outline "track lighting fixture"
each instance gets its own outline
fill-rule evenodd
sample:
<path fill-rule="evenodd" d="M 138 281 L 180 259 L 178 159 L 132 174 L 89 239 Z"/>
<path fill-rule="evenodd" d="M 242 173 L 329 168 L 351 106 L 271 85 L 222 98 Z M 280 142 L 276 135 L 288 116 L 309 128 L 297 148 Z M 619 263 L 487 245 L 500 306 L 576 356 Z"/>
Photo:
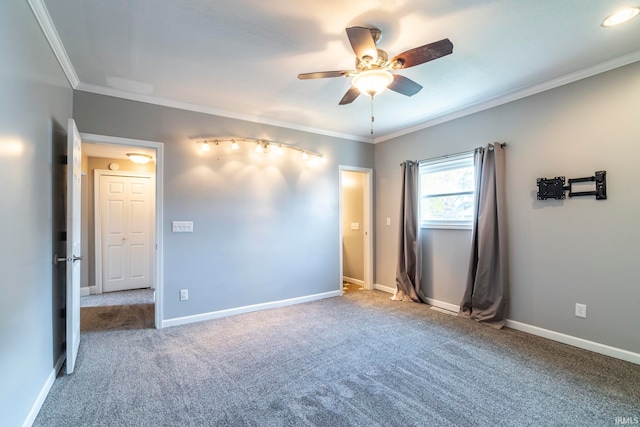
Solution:
<path fill-rule="evenodd" d="M 206 152 L 211 150 L 211 143 L 218 147 L 222 143 L 231 143 L 231 149 L 235 151 L 240 149 L 240 142 L 249 142 L 255 144 L 254 152 L 258 153 L 267 153 L 271 155 L 284 156 L 286 149 L 298 151 L 303 160 L 308 160 L 308 164 L 311 165 L 326 162 L 325 156 L 319 153 L 300 148 L 293 145 L 275 141 L 271 141 L 260 139 L 239 138 L 225 139 L 201 139 L 194 141 L 198 144 L 201 144 L 201 150 Z"/>

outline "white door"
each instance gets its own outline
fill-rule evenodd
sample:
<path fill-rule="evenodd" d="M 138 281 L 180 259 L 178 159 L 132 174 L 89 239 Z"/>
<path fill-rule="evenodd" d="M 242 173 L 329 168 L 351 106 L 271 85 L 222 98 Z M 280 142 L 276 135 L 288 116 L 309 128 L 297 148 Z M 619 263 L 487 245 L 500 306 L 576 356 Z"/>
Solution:
<path fill-rule="evenodd" d="M 151 176 L 127 176 L 102 174 L 100 178 L 100 203 L 102 254 L 102 292 L 109 292 L 152 287 L 151 267 L 152 263 L 153 203 L 152 180 Z"/>
<path fill-rule="evenodd" d="M 82 259 L 81 252 L 81 139 L 73 118 L 68 120 L 67 181 L 67 206 L 66 239 L 67 268 L 66 275 L 66 374 L 73 373 L 80 342 L 80 284 L 81 276 L 80 263 Z"/>

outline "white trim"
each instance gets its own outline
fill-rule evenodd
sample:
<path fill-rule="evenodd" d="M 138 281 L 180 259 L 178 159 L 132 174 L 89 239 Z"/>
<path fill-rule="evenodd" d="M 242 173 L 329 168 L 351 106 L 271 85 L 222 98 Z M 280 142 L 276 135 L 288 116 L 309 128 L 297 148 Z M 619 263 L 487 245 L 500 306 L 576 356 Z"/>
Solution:
<path fill-rule="evenodd" d="M 459 104 L 427 121 L 376 138 L 372 138 L 321 129 L 245 114 L 239 113 L 147 95 L 131 93 L 102 86 L 80 82 L 75 70 L 62 43 L 49 14 L 42 0 L 27 0 L 55 55 L 72 87 L 77 90 L 147 103 L 242 120 L 308 132 L 322 135 L 369 143 L 378 143 L 395 138 L 497 106 L 586 78 L 627 65 L 640 60 L 640 50 L 558 78 L 522 89 L 496 96 L 490 99 L 478 99 Z"/>
<path fill-rule="evenodd" d="M 458 316 L 459 313 L 451 310 L 445 309 L 442 308 L 431 304 L 430 309 L 436 311 L 454 316 Z"/>
<path fill-rule="evenodd" d="M 345 276 L 343 276 L 343 282 L 347 282 L 353 284 L 363 286 L 365 282 L 362 280 L 357 279 Z"/>
<path fill-rule="evenodd" d="M 394 294 L 396 291 L 396 289 L 394 288 L 379 284 L 376 283 L 374 286 L 374 289 L 382 291 L 387 293 Z"/>
<path fill-rule="evenodd" d="M 505 321 L 506 327 L 533 335 L 559 342 L 569 345 L 626 361 L 640 365 L 640 354 L 572 336 L 516 321 L 508 319 Z M 428 298 L 427 303 L 433 306 L 455 312 L 459 312 L 459 306 L 449 303 Z M 376 284 L 374 288 L 389 293 L 394 293 L 395 289 L 384 285 Z"/>
<path fill-rule="evenodd" d="M 124 138 L 93 134 L 81 133 L 81 138 L 83 142 L 89 142 L 121 145 L 135 147 L 151 148 L 156 150 L 155 177 L 155 220 L 156 224 L 155 235 L 155 259 L 154 264 L 155 272 L 154 276 L 155 280 L 155 326 L 158 330 L 162 328 L 163 311 L 163 208 L 163 202 L 164 160 L 164 144 L 161 142 Z"/>
<path fill-rule="evenodd" d="M 281 127 L 334 137 L 369 143 L 378 143 L 414 132 L 529 96 L 624 66 L 640 60 L 640 50 L 555 79 L 522 89 L 496 96 L 490 99 L 483 98 L 461 103 L 427 121 L 375 138 L 371 138 L 326 130 L 245 114 L 239 113 L 147 95 L 137 94 L 97 85 L 80 82 L 76 72 L 60 39 L 43 0 L 27 0 L 55 55 L 72 87 L 77 90 L 125 99 L 197 112 Z"/>
<path fill-rule="evenodd" d="M 473 228 L 473 221 L 467 222 L 469 221 L 425 221 L 420 223 L 420 229 L 443 229 L 462 230 L 466 230 L 471 231 Z"/>
<path fill-rule="evenodd" d="M 534 326 L 512 320 L 506 319 L 506 326 L 510 328 L 534 335 L 580 348 L 640 365 L 640 354 L 587 340 Z"/>
<path fill-rule="evenodd" d="M 79 79 L 66 51 L 43 0 L 27 0 L 50 46 L 69 82 L 74 90 L 80 84 Z"/>
<path fill-rule="evenodd" d="M 457 305 L 438 300 L 433 299 L 431 298 L 427 298 L 427 304 L 449 311 L 457 313 L 459 312 L 459 306 Z"/>
<path fill-rule="evenodd" d="M 104 135 L 85 133 L 80 133 L 83 142 L 88 142 L 100 144 L 111 144 L 145 148 L 157 149 L 159 143 L 162 147 L 162 142 L 118 137 Z M 156 165 L 157 167 L 158 160 L 156 156 Z"/>
<path fill-rule="evenodd" d="M 459 306 L 449 303 L 442 301 L 436 300 L 431 298 L 427 298 L 427 304 L 436 307 L 452 312 L 459 313 Z M 376 284 L 375 289 L 392 294 L 396 293 L 396 289 L 391 287 L 385 286 L 380 284 Z"/>
<path fill-rule="evenodd" d="M 57 370 L 53 369 L 48 376 L 33 404 L 27 416 L 22 424 L 22 427 L 31 427 L 33 424 L 46 398 L 49 393 L 52 386 L 56 378 Z"/>
<path fill-rule="evenodd" d="M 552 89 L 633 63 L 640 60 L 640 50 L 628 54 L 614 59 L 573 73 L 567 74 L 558 78 L 522 89 L 511 92 L 498 95 L 490 99 L 477 99 L 454 106 L 447 111 L 440 114 L 431 119 L 414 126 L 408 127 L 392 133 L 375 138 L 373 143 L 378 143 L 392 139 L 440 124 L 514 101 Z"/>
<path fill-rule="evenodd" d="M 224 117 L 256 123 L 263 124 L 318 134 L 338 138 L 369 143 L 373 143 L 373 139 L 366 137 L 321 129 L 262 117 L 218 109 L 201 105 L 194 104 L 153 96 L 133 93 L 101 86 L 80 82 L 75 88 L 76 90 L 146 103 L 184 110 Z"/>
<path fill-rule="evenodd" d="M 194 323 L 209 320 L 241 314 L 292 305 L 314 301 L 329 298 L 341 296 L 343 291 L 333 291 L 317 294 L 277 301 L 221 310 L 217 311 L 182 317 L 164 320 L 161 327 L 168 327 Z"/>
<path fill-rule="evenodd" d="M 91 295 L 91 291 L 90 287 L 81 287 L 80 290 L 80 296 L 82 297 Z"/>

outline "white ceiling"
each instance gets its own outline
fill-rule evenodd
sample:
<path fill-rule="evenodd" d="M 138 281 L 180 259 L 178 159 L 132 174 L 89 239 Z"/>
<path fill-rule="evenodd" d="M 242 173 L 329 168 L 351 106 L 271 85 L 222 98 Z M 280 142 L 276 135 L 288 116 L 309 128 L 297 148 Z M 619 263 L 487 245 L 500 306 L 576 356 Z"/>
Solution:
<path fill-rule="evenodd" d="M 638 1 L 618 0 L 270 0 L 30 0 L 37 7 L 43 1 L 69 60 L 65 68 L 74 88 L 139 100 L 367 141 L 377 141 L 600 72 L 640 59 L 640 18 L 616 28 L 604 28 L 599 25 L 605 16 L 622 6 L 633 5 Z M 346 77 L 301 81 L 296 76 L 304 72 L 353 69 L 355 60 L 344 29 L 350 26 L 376 26 L 382 30 L 382 38 L 378 45 L 392 56 L 411 48 L 448 37 L 454 44 L 453 55 L 397 72 L 418 82 L 425 88 L 412 98 L 388 90 L 375 97 L 375 135 L 370 135 L 370 101 L 364 95 L 348 106 L 337 105 L 351 83 Z"/>

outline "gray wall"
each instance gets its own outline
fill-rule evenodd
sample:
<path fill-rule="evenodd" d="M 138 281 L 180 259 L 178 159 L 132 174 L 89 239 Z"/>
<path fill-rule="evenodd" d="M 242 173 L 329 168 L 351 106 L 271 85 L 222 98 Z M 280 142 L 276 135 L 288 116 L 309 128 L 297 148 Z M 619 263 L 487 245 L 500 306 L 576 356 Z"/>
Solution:
<path fill-rule="evenodd" d="M 168 319 L 339 290 L 339 211 L 338 164 L 372 168 L 374 162 L 373 145 L 269 126 L 76 91 L 74 95 L 74 116 L 81 132 L 157 141 L 165 143 L 164 197 L 164 318 Z M 246 143 L 237 151 L 231 151 L 228 144 L 212 148 L 211 153 L 202 153 L 197 144 L 189 139 L 203 136 L 233 136 L 281 141 L 325 154 L 329 161 L 315 168 L 307 168 L 297 153 L 289 152 L 281 159 L 253 152 L 254 145 Z M 194 220 L 194 233 L 170 233 L 173 220 Z M 189 301 L 179 301 L 179 289 L 189 289 Z"/>
<path fill-rule="evenodd" d="M 343 239 L 342 243 L 343 247 L 343 276 L 363 281 L 364 276 L 364 180 L 366 175 L 364 173 L 348 171 L 342 171 L 342 231 Z M 355 230 L 351 228 L 352 223 L 359 223 L 359 229 Z"/>
<path fill-rule="evenodd" d="M 0 364 L 4 369 L 0 387 L 0 405 L 1 423 L 8 426 L 21 425 L 25 420 L 40 391 L 53 371 L 54 363 L 62 349 L 60 289 L 52 288 L 52 142 L 64 139 L 72 107 L 72 91 L 26 1 L 7 1 L 0 6 L 0 124 L 0 182 L 2 182 L 0 212 L 0 332 Z"/>
<path fill-rule="evenodd" d="M 640 275 L 640 197 L 638 192 L 640 147 L 640 62 L 618 69 L 376 145 L 376 210 L 377 216 L 376 283 L 394 287 L 399 191 L 401 180 L 399 164 L 402 160 L 429 158 L 468 150 L 495 141 L 507 142 L 507 187 L 511 297 L 510 319 L 634 352 L 640 352 L 640 293 L 637 288 Z M 425 275 L 424 285 L 433 298 L 458 305 L 462 295 L 468 260 L 471 232 L 455 230 L 428 230 L 423 238 Z M 589 176 L 598 170 L 607 170 L 608 201 L 596 201 L 593 197 L 577 198 L 564 201 L 536 201 L 536 177 L 568 176 L 568 178 Z M 583 319 L 573 316 L 576 301 L 588 305 L 588 318 Z M 385 226 L 385 217 L 392 217 L 392 226 Z"/>

